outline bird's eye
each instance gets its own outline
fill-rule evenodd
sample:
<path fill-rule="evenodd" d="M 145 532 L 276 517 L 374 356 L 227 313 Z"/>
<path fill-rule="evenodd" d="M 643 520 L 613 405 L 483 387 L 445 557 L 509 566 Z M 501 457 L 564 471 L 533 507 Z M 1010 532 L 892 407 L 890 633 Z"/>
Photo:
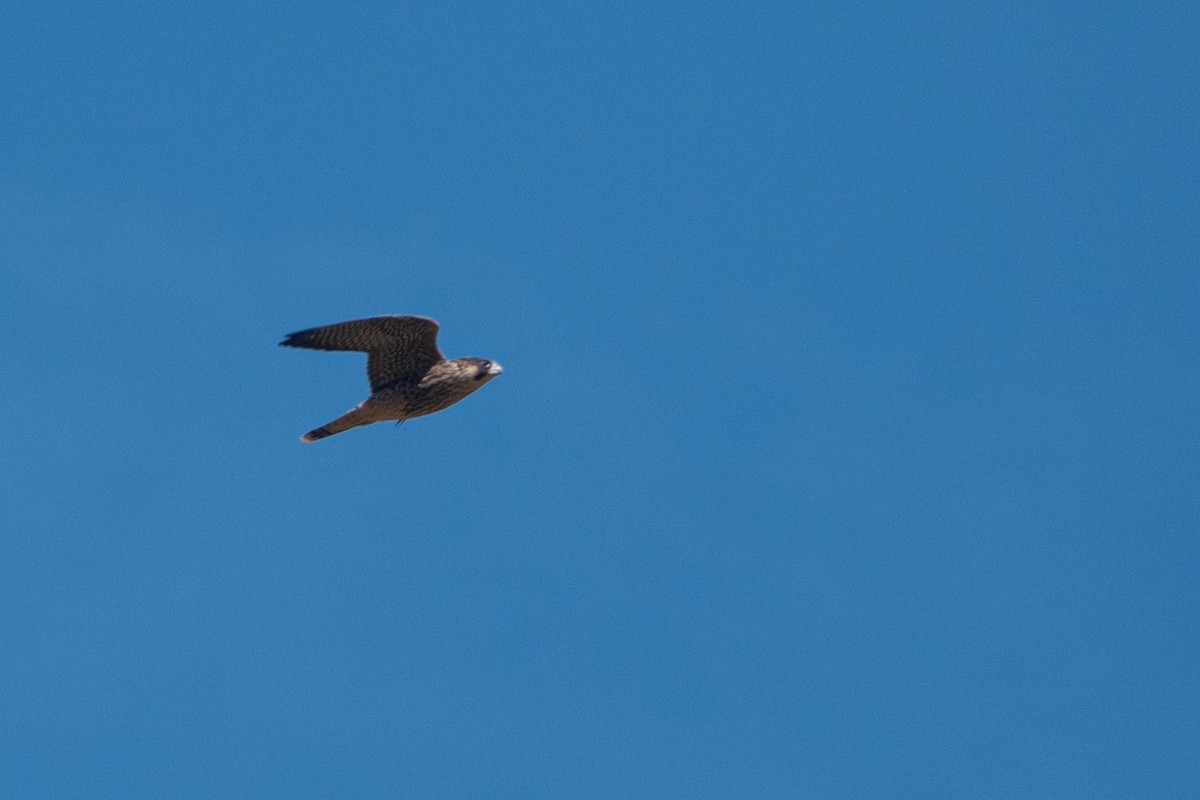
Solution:
<path fill-rule="evenodd" d="M 486 369 L 490 369 L 492 365 L 490 361 L 484 360 L 482 363 L 482 368 Z"/>

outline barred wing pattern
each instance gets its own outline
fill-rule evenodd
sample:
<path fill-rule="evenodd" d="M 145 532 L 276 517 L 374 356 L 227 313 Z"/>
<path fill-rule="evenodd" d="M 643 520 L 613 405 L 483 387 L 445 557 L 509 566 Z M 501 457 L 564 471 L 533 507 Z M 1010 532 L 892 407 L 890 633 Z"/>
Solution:
<path fill-rule="evenodd" d="M 362 351 L 368 354 L 367 372 L 372 392 L 401 380 L 419 381 L 433 365 L 445 360 L 437 345 L 438 324 L 433 320 L 424 317 L 393 315 L 344 322 L 305 330 L 290 334 L 281 344 L 286 346 L 333 351 Z"/>

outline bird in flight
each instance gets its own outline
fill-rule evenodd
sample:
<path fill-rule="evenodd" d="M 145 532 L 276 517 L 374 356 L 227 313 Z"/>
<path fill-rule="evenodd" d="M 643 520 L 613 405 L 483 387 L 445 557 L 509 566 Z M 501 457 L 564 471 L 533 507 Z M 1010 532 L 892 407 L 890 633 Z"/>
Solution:
<path fill-rule="evenodd" d="M 437 347 L 438 324 L 434 320 L 418 316 L 389 315 L 339 323 L 292 333 L 281 342 L 282 346 L 334 351 L 362 351 L 367 353 L 367 372 L 371 393 L 368 398 L 342 416 L 303 435 L 302 441 L 312 442 L 355 427 L 390 420 L 402 421 L 442 410 L 459 401 L 502 373 L 502 366 L 490 360 L 472 357 L 447 360 Z"/>

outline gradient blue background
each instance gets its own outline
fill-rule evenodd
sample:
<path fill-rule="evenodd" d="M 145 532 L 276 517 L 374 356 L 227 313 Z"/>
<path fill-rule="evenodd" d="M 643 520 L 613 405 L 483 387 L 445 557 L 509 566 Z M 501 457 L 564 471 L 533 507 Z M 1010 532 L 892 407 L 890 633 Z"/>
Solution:
<path fill-rule="evenodd" d="M 1200 412 L 1200 167 L 1200 24 L 1194 3 L 449 4 L 23 4 L 0 25 L 0 402 L 6 416 L 0 443 L 0 792 L 11 798 L 655 798 L 1194 798 L 1200 783 Z M 440 319 L 445 353 L 496 358 L 507 373 L 457 407 L 398 429 L 380 425 L 307 446 L 296 438 L 364 397 L 362 356 L 282 350 L 275 343 L 292 330 L 378 313 L 420 313 Z"/>

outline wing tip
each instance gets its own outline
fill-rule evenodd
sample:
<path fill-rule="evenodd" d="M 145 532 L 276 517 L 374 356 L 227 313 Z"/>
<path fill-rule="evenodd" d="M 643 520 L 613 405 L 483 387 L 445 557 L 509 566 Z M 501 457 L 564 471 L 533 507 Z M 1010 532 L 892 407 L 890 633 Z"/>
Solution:
<path fill-rule="evenodd" d="M 312 329 L 289 333 L 278 345 L 292 348 L 315 349 L 329 349 L 311 338 Z"/>

